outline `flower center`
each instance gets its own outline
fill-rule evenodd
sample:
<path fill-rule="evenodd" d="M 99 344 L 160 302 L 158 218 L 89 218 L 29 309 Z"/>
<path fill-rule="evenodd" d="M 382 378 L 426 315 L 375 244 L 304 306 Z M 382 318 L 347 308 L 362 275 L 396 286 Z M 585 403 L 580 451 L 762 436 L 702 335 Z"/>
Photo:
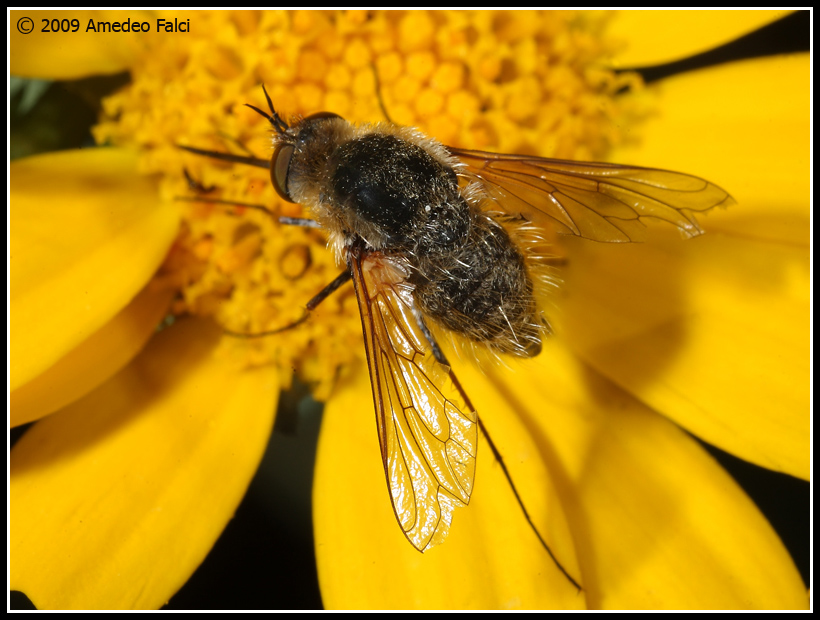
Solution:
<path fill-rule="evenodd" d="M 636 112 L 630 99 L 616 96 L 625 86 L 639 87 L 638 79 L 602 68 L 614 45 L 602 35 L 609 15 L 596 12 L 491 12 L 274 11 L 255 14 L 205 13 L 187 38 L 157 38 L 141 51 L 130 86 L 105 101 L 105 117 L 95 130 L 98 141 L 142 149 L 144 172 L 162 174 L 162 199 L 201 196 L 201 202 L 176 202 L 184 211 L 184 225 L 164 267 L 180 288 L 172 313 L 210 315 L 230 331 L 252 333 L 275 329 L 301 317 L 305 303 L 340 273 L 321 231 L 278 224 L 270 215 L 258 210 L 209 202 L 214 199 L 263 205 L 276 215 L 311 216 L 275 196 L 266 170 L 211 160 L 180 151 L 176 143 L 261 158 L 271 157 L 270 127 L 243 103 L 266 107 L 259 83 L 264 83 L 282 117 L 330 110 L 353 122 L 383 122 L 382 103 L 394 122 L 415 127 L 446 144 L 468 148 L 573 159 L 600 159 L 624 138 L 621 128 L 633 125 Z M 308 322 L 274 336 L 230 341 L 225 345 L 243 351 L 248 364 L 278 363 L 287 384 L 294 369 L 324 396 L 341 370 L 363 352 L 361 330 L 352 288 L 348 285 L 323 302 Z M 202 186 L 194 191 L 185 179 L 184 169 Z"/>

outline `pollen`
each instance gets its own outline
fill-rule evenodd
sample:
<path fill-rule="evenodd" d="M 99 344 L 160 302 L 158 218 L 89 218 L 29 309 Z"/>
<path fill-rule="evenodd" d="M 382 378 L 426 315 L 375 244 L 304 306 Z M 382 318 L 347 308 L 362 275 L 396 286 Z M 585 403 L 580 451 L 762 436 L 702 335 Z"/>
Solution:
<path fill-rule="evenodd" d="M 309 50 L 300 56 L 297 64 L 299 77 L 304 80 L 310 82 L 321 83 L 328 72 L 328 65 L 326 57 L 316 50 Z"/>
<path fill-rule="evenodd" d="M 437 90 L 443 93 L 455 92 L 463 87 L 464 67 L 459 63 L 450 61 L 443 63 L 436 68 L 431 80 L 432 86 Z"/>
<path fill-rule="evenodd" d="M 420 81 L 425 81 L 429 79 L 436 67 L 437 63 L 437 59 L 434 53 L 428 50 L 408 54 L 406 62 L 406 70 L 412 77 Z"/>
<path fill-rule="evenodd" d="M 272 154 L 270 124 L 243 104 L 266 109 L 262 81 L 283 119 L 324 111 L 339 113 L 352 123 L 385 121 L 384 109 L 394 122 L 413 126 L 445 145 L 564 158 L 606 159 L 607 151 L 625 140 L 624 130 L 648 113 L 645 99 L 618 96 L 623 89 L 642 90 L 639 77 L 607 70 L 607 57 L 619 44 L 604 37 L 608 13 L 472 11 L 271 11 L 256 15 L 216 13 L 185 37 L 148 38 L 133 66 L 130 84 L 104 101 L 102 118 L 94 133 L 99 143 L 140 150 L 142 172 L 161 177 L 161 197 L 184 209 L 184 224 L 162 273 L 180 286 L 173 314 L 207 314 L 229 331 L 251 334 L 276 329 L 299 319 L 306 303 L 341 272 L 321 230 L 280 225 L 270 214 L 310 218 L 295 204 L 282 202 L 272 189 L 268 170 L 198 157 L 177 148 L 180 144 L 268 160 Z M 271 337 L 225 340 L 227 348 L 245 353 L 246 364 L 276 364 L 286 385 L 294 371 L 324 396 L 349 365 L 363 356 L 361 326 L 352 289 L 343 287 L 322 303 L 307 322 Z M 260 209 L 231 206 L 230 202 L 259 205 Z M 197 182 L 198 189 L 186 182 L 185 171 Z"/>
<path fill-rule="evenodd" d="M 416 103 L 416 109 L 420 116 L 425 117 L 432 116 L 440 112 L 444 104 L 444 97 L 439 93 L 431 89 L 425 89 L 420 93 Z"/>
<path fill-rule="evenodd" d="M 409 52 L 428 49 L 432 45 L 436 27 L 433 18 L 433 14 L 422 11 L 411 11 L 401 19 L 399 26 L 399 49 L 404 52 Z"/>
<path fill-rule="evenodd" d="M 345 48 L 344 59 L 348 66 L 357 69 L 369 66 L 372 61 L 372 53 L 371 49 L 363 39 L 359 38 L 353 38 Z"/>

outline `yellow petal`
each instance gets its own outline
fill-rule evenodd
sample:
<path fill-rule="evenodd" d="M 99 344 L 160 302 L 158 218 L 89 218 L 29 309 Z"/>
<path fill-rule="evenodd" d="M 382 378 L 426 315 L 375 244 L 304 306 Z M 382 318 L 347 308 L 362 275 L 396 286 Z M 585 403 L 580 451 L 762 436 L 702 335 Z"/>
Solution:
<path fill-rule="evenodd" d="M 133 24 L 146 22 L 153 31 L 155 19 L 140 11 L 53 11 L 19 10 L 10 12 L 11 38 L 9 43 L 11 75 L 34 78 L 73 79 L 102 74 L 110 74 L 128 70 L 134 59 L 139 44 L 152 33 L 133 33 Z M 124 26 L 128 19 L 131 32 L 110 32 L 113 22 L 120 22 Z M 109 28 L 108 32 L 96 32 L 96 28 Z M 109 26 L 97 26 L 107 22 Z"/>
<path fill-rule="evenodd" d="M 614 67 L 639 67 L 665 63 L 694 55 L 720 46 L 781 18 L 791 12 L 783 10 L 755 11 L 735 11 L 674 10 L 670 11 L 619 11 L 607 29 L 607 35 L 628 42 L 613 60 Z"/>
<path fill-rule="evenodd" d="M 808 94 L 802 80 L 808 73 L 808 57 L 799 55 L 785 59 L 740 63 L 670 80 L 662 86 L 663 117 L 649 123 L 646 143 L 630 156 L 625 150 L 614 155 L 623 160 L 697 173 L 721 184 L 734 195 L 739 204 L 702 218 L 705 236 L 684 242 L 668 232 L 656 231 L 654 244 L 618 247 L 572 242 L 559 323 L 564 322 L 566 342 L 594 368 L 703 439 L 751 462 L 808 479 L 809 468 L 809 239 Z M 692 93 L 701 93 L 709 105 L 693 105 Z M 689 106 L 678 102 L 689 96 Z"/>
<path fill-rule="evenodd" d="M 160 333 L 136 360 L 99 389 L 62 411 L 36 424 L 12 450 L 10 494 L 11 500 L 10 552 L 11 588 L 25 592 L 39 609 L 157 609 L 175 593 L 198 566 L 234 512 L 262 456 L 271 429 L 278 385 L 271 369 L 243 370 L 213 347 L 219 340 L 218 330 L 204 321 L 188 320 Z"/>
<path fill-rule="evenodd" d="M 145 285 L 163 260 L 177 232 L 179 213 L 174 205 L 157 201 L 157 189 L 151 180 L 137 173 L 135 154 L 119 150 L 101 148 L 48 154 L 14 162 L 11 168 L 11 390 L 20 387 L 48 368 L 100 328 L 128 304 Z"/>
<path fill-rule="evenodd" d="M 15 390 L 10 395 L 10 423 L 12 427 L 38 419 L 62 408 L 85 394 L 111 377 L 135 356 L 154 332 L 167 311 L 174 291 L 149 284 L 132 302 L 99 330 L 36 378 Z"/>
<path fill-rule="evenodd" d="M 666 242 L 604 248 L 590 244 L 572 244 L 572 263 L 567 270 L 566 297 L 562 306 L 562 338 L 590 364 L 634 395 L 706 441 L 747 460 L 807 479 L 809 474 L 809 367 L 808 250 L 713 234 L 685 242 L 672 233 Z"/>
<path fill-rule="evenodd" d="M 493 369 L 490 378 L 519 388 L 510 390 L 509 406 L 518 411 L 543 453 L 552 455 L 563 483 L 558 485 L 576 543 L 589 606 L 608 609 L 807 608 L 808 602 L 802 581 L 782 543 L 753 503 L 713 459 L 681 429 L 656 414 L 570 355 L 555 341 L 535 360 L 517 365 L 513 370 Z"/>
<path fill-rule="evenodd" d="M 652 87 L 657 97 L 657 114 L 640 125 L 641 140 L 632 146 L 615 149 L 610 156 L 611 161 L 677 170 L 704 177 L 726 189 L 737 200 L 737 205 L 710 213 L 700 219 L 706 231 L 719 230 L 792 244 L 809 245 L 810 131 L 809 54 L 794 54 L 736 63 L 676 76 Z M 730 226 L 723 223 L 726 217 L 732 217 Z"/>
<path fill-rule="evenodd" d="M 405 538 L 392 511 L 379 450 L 368 377 L 361 368 L 332 398 L 325 410 L 318 449 L 313 496 L 315 537 L 319 578 L 325 608 L 336 609 L 511 609 L 582 608 L 585 604 L 584 596 L 560 573 L 527 525 L 501 472 L 485 442 L 480 442 L 475 492 L 468 507 L 455 511 L 450 534 L 443 544 L 421 555 Z M 534 474 L 525 484 L 522 480 L 522 491 L 530 495 L 534 484 L 538 488 L 533 507 L 537 522 L 543 525 L 542 512 L 551 511 L 549 527 L 543 529 L 566 569 L 578 576 L 569 530 L 556 498 L 548 485 L 544 462 L 532 458 Z M 536 452 L 523 427 L 506 411 L 495 418 L 506 440 L 516 439 L 511 459 Z"/>

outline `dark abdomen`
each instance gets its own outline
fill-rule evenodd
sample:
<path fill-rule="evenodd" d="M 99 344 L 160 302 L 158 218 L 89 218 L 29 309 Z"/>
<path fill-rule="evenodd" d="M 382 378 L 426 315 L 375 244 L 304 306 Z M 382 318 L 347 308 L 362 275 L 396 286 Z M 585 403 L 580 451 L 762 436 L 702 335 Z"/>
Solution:
<path fill-rule="evenodd" d="M 487 215 L 464 205 L 469 211 L 466 230 L 451 236 L 460 237 L 446 249 L 441 244 L 431 248 L 418 247 L 415 253 L 417 274 L 410 281 L 415 284 L 416 300 L 423 312 L 445 327 L 476 342 L 484 343 L 499 352 L 525 357 L 535 356 L 540 352 L 542 327 L 538 319 L 532 283 L 527 272 L 523 255 L 504 228 Z M 435 240 L 435 234 L 427 237 Z"/>

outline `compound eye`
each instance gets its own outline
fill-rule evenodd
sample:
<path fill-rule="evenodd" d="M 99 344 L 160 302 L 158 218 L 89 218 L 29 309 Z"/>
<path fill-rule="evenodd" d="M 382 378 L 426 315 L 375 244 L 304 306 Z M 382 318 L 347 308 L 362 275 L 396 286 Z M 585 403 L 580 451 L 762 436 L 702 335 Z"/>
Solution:
<path fill-rule="evenodd" d="M 341 118 L 341 116 L 335 113 L 329 112 L 320 112 L 309 115 L 303 119 L 303 123 L 305 121 L 329 118 Z"/>
<path fill-rule="evenodd" d="M 287 187 L 287 183 L 289 167 L 294 151 L 294 145 L 290 144 L 284 144 L 276 147 L 271 160 L 270 173 L 272 183 L 274 188 L 281 198 L 289 202 L 295 202 L 290 196 Z"/>

